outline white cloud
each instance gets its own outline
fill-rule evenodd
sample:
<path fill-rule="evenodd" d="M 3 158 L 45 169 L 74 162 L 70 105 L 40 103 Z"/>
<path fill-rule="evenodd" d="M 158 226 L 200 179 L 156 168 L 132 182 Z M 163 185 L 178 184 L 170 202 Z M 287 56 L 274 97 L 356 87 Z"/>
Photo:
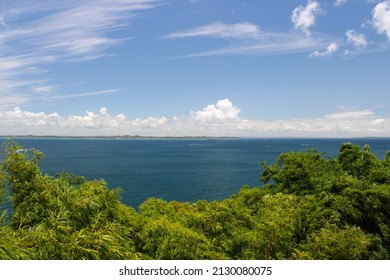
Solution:
<path fill-rule="evenodd" d="M 246 23 L 226 24 L 222 22 L 218 22 L 207 25 L 193 28 L 182 32 L 178 32 L 170 34 L 163 38 L 173 38 L 196 37 L 205 36 L 209 37 L 224 38 L 230 38 L 243 39 L 250 38 L 248 39 L 258 38 L 260 35 L 260 28 L 256 25 L 250 23 Z"/>
<path fill-rule="evenodd" d="M 373 121 L 372 122 L 373 125 L 381 125 L 385 123 L 386 121 L 386 120 L 382 118 L 380 119 L 376 119 Z"/>
<path fill-rule="evenodd" d="M 167 118 L 163 117 L 159 118 L 151 117 L 149 117 L 145 119 L 136 119 L 131 122 L 132 125 L 138 128 L 157 128 L 166 125 L 168 121 Z"/>
<path fill-rule="evenodd" d="M 50 100 L 65 99 L 83 97 L 89 96 L 102 95 L 113 94 L 119 91 L 118 89 L 108 89 L 110 90 L 105 90 L 90 92 L 80 93 L 69 95 L 55 95 L 47 97 L 46 100 Z"/>
<path fill-rule="evenodd" d="M 341 112 L 330 114 L 325 116 L 325 118 L 332 119 L 360 119 L 374 116 L 375 114 L 371 109 L 367 109 L 365 110 L 355 111 L 351 111 Z"/>
<path fill-rule="evenodd" d="M 234 106 L 230 100 L 229 99 L 225 99 L 223 100 L 219 100 L 215 106 L 214 104 L 206 106 L 203 110 L 195 112 L 193 115 L 195 119 L 195 120 L 200 121 L 208 122 L 213 121 L 225 121 L 238 120 L 239 118 L 240 109 Z"/>
<path fill-rule="evenodd" d="M 320 9 L 320 4 L 316 1 L 309 0 L 306 6 L 305 7 L 301 5 L 294 9 L 291 16 L 291 19 L 293 23 L 295 29 L 301 31 L 308 36 L 310 35 L 310 29 L 316 22 L 316 16 L 322 12 L 321 7 Z"/>
<path fill-rule="evenodd" d="M 42 86 L 33 86 L 33 91 L 37 92 L 38 93 L 52 93 L 57 91 L 56 87 L 54 86 L 49 85 L 46 85 Z"/>
<path fill-rule="evenodd" d="M 261 32 L 259 37 L 248 40 L 244 40 L 240 42 L 235 42 L 234 45 L 223 48 L 215 49 L 177 57 L 176 58 L 196 57 L 220 55 L 248 55 L 255 54 L 266 55 L 281 54 L 298 53 L 312 51 L 321 48 L 326 48 L 329 44 L 329 38 L 320 34 L 316 34 L 316 37 L 309 37 L 299 33 L 281 33 Z"/>
<path fill-rule="evenodd" d="M 36 56 L 28 54 L 26 54 L 15 56 L 4 56 L 4 58 L 0 52 L 0 71 L 5 71 L 10 72 L 14 71 L 19 70 L 19 72 L 13 72 L 18 74 L 23 73 L 30 72 L 30 67 L 38 64 L 45 63 L 49 63 L 54 61 L 54 57 L 48 55 L 46 56 L 42 55 L 40 56 Z"/>
<path fill-rule="evenodd" d="M 0 135 L 24 135 L 28 134 L 43 135 L 105 135 L 117 135 L 145 133 L 153 133 L 154 130 L 164 131 L 163 127 L 167 124 L 168 120 L 164 117 L 160 118 L 155 118 L 151 117 L 144 119 L 127 120 L 126 116 L 121 113 L 114 116 L 110 115 L 107 108 L 102 107 L 97 114 L 88 110 L 84 116 L 76 115 L 62 116 L 56 113 L 47 114 L 43 112 L 35 113 L 21 110 L 20 107 L 16 107 L 12 110 L 6 111 L 0 111 Z"/>
<path fill-rule="evenodd" d="M 0 111 L 9 109 L 10 108 L 16 107 L 20 105 L 25 104 L 28 100 L 26 97 L 18 95 L 4 95 L 0 94 Z"/>
<path fill-rule="evenodd" d="M 390 135 L 390 119 L 376 118 L 376 114 L 370 110 L 364 110 L 360 111 L 351 111 L 334 113 L 322 117 L 311 119 L 296 119 L 271 121 L 257 120 L 245 120 L 240 123 L 240 130 L 251 132 L 256 131 L 258 135 L 273 136 L 317 137 L 344 137 L 367 136 L 385 136 Z"/>
<path fill-rule="evenodd" d="M 346 0 L 336 0 L 336 3 L 335 1 L 334 6 L 342 6 L 348 1 Z"/>
<path fill-rule="evenodd" d="M 3 17 L 1 15 L 0 17 L 0 26 L 7 27 L 7 26 Z"/>
<path fill-rule="evenodd" d="M 360 33 L 354 30 L 348 30 L 345 35 L 346 35 L 348 43 L 353 44 L 357 49 L 366 47 L 368 43 L 364 35 L 365 34 L 360 34 Z"/>
<path fill-rule="evenodd" d="M 41 7 L 32 5 L 30 8 L 21 9 L 18 16 L 30 17 L 33 19 L 22 22 L 19 28 L 23 30 L 23 37 L 18 36 L 14 39 L 25 41 L 29 40 L 29 46 L 35 47 L 48 52 L 53 52 L 59 56 L 78 56 L 95 52 L 99 52 L 112 45 L 120 42 L 121 39 L 108 38 L 106 33 L 119 28 L 124 28 L 134 15 L 134 11 L 152 8 L 155 1 L 148 0 L 128 1 L 115 0 L 111 1 L 97 0 L 92 0 L 80 1 L 70 0 L 59 4 L 55 2 L 47 0 L 40 0 Z M 46 13 L 42 16 L 36 17 L 36 15 L 42 15 L 43 10 Z M 59 5 L 60 9 L 56 7 Z"/>
<path fill-rule="evenodd" d="M 377 4 L 372 12 L 373 18 L 372 23 L 377 32 L 380 34 L 385 33 L 383 34 L 387 35 L 389 42 L 390 40 L 390 1 L 388 0 L 387 0 Z"/>
<path fill-rule="evenodd" d="M 323 13 L 318 2 L 309 0 L 306 6 L 299 6 L 293 10 L 291 17 L 294 27 L 298 32 L 290 32 L 286 33 L 280 32 L 270 32 L 264 31 L 257 25 L 250 23 L 227 24 L 222 22 L 218 22 L 206 25 L 195 27 L 184 31 L 176 32 L 160 37 L 163 39 L 183 38 L 194 37 L 209 37 L 229 39 L 235 39 L 233 44 L 227 47 L 203 51 L 201 52 L 175 57 L 173 58 L 181 58 L 220 55 L 235 55 L 258 54 L 264 55 L 298 53 L 314 51 L 321 48 L 325 48 L 331 44 L 330 36 L 316 32 L 315 36 L 311 36 L 310 29 L 316 22 L 316 16 Z"/>
<path fill-rule="evenodd" d="M 337 44 L 336 43 L 332 43 L 325 49 L 327 50 L 321 51 L 315 51 L 310 54 L 309 55 L 310 58 L 316 57 L 323 58 L 332 56 L 338 49 L 339 48 Z"/>
<path fill-rule="evenodd" d="M 128 38 L 116 38 L 110 37 L 110 33 L 127 27 L 139 11 L 154 8 L 161 0 L 87 0 L 83 1 L 73 0 L 62 1 L 42 0 L 20 0 L 3 2 L 0 20 L 0 31 L 0 84 L 8 83 L 8 94 L 17 92 L 34 93 L 37 88 L 47 87 L 41 79 L 30 80 L 32 76 L 38 76 L 46 71 L 42 68 L 51 63 L 66 62 L 77 62 L 95 59 L 111 54 L 106 53 L 107 49 L 122 42 Z"/>
<path fill-rule="evenodd" d="M 12 110 L 0 111 L 0 135 L 19 135 L 24 134 L 47 135 L 81 135 L 86 136 L 117 135 L 176 136 L 235 136 L 270 137 L 274 136 L 283 137 L 291 136 L 304 137 L 344 137 L 367 136 L 390 136 L 390 120 L 379 116 L 371 109 L 359 110 L 346 110 L 311 119 L 305 118 L 274 120 L 248 120 L 239 118 L 240 109 L 233 105 L 229 99 L 218 100 L 215 105 L 210 105 L 199 111 L 193 113 L 186 117 L 173 117 L 169 119 L 165 117 L 151 117 L 128 120 L 125 115 L 121 113 L 111 117 L 108 109 L 104 107 L 97 112 L 87 111 L 85 115 L 76 115 L 62 116 L 57 113 L 31 112 L 25 111 L 18 107 Z"/>
<path fill-rule="evenodd" d="M 57 113 L 50 114 L 46 114 L 42 112 L 36 113 L 26 111 L 22 111 L 18 106 L 13 111 L 0 112 L 0 117 L 4 120 L 2 126 L 9 129 L 18 129 L 18 124 L 24 128 L 29 127 L 39 127 L 38 130 L 45 126 L 49 125 L 58 124 L 58 117 L 59 117 Z"/>

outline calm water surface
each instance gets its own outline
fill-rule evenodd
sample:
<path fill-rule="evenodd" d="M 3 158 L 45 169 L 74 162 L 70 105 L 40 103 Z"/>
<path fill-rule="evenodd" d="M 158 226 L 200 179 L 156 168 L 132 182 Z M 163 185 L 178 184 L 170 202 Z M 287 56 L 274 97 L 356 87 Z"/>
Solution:
<path fill-rule="evenodd" d="M 348 141 L 361 145 L 369 144 L 379 158 L 383 158 L 385 154 L 390 148 L 390 139 L 376 139 L 241 139 L 216 141 L 198 140 L 110 140 L 76 139 L 15 139 L 24 149 L 33 147 L 43 152 L 45 156 L 40 163 L 42 171 L 51 175 L 64 171 L 82 175 L 89 179 L 103 179 L 107 181 L 109 188 L 121 187 L 121 199 L 125 204 L 136 207 L 149 197 L 158 197 L 166 200 L 195 201 L 202 199 L 211 200 L 226 198 L 237 192 L 243 185 L 258 186 L 261 169 L 259 163 L 263 161 L 274 162 L 280 153 L 291 151 L 304 151 L 310 148 L 336 155 L 341 144 Z M 0 140 L 1 145 L 5 140 Z"/>

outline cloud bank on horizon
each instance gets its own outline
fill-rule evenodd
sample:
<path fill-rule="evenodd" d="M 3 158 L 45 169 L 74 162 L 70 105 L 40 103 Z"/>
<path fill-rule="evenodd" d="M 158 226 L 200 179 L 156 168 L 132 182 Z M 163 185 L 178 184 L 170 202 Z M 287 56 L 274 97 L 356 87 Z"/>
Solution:
<path fill-rule="evenodd" d="M 244 136 L 248 137 L 271 136 L 283 137 L 288 136 L 328 137 L 345 136 L 382 136 L 390 131 L 390 120 L 379 118 L 372 109 L 356 111 L 346 111 L 335 113 L 313 119 L 273 120 L 253 120 L 241 119 L 239 115 L 241 110 L 235 106 L 229 99 L 218 100 L 215 105 L 211 104 L 196 112 L 191 112 L 188 116 L 182 117 L 175 116 L 170 119 L 163 117 L 150 117 L 143 119 L 134 119 L 130 120 L 122 113 L 115 116 L 110 115 L 107 108 L 102 108 L 96 113 L 88 111 L 82 116 L 75 115 L 63 116 L 56 113 L 47 114 L 42 112 L 36 113 L 22 111 L 18 106 L 13 110 L 0 113 L 0 124 L 2 128 L 2 133 L 6 135 L 46 135 L 79 136 L 130 135 L 159 136 Z"/>
<path fill-rule="evenodd" d="M 214 4 L 207 1 L 121 0 L 52 1 L 48 0 L 16 0 L 0 2 L 0 135 L 112 135 L 135 134 L 158 136 L 285 136 L 332 137 L 367 136 L 390 136 L 390 85 L 387 73 L 390 47 L 390 0 L 368 1 L 346 1 L 295 0 L 288 3 L 278 0 L 274 2 L 218 0 Z"/>

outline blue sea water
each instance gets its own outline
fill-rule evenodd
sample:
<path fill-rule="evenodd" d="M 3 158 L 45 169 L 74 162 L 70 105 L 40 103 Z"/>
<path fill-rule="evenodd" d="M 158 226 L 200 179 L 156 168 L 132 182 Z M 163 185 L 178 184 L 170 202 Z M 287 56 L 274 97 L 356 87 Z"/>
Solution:
<path fill-rule="evenodd" d="M 121 187 L 121 201 L 130 206 L 137 207 L 149 197 L 157 197 L 166 200 L 186 201 L 191 202 L 203 199 L 210 200 L 217 200 L 226 198 L 237 192 L 243 185 L 260 186 L 259 179 L 261 173 L 260 162 L 265 161 L 271 163 L 275 162 L 280 153 L 292 151 L 304 151 L 311 148 L 335 156 L 342 143 L 351 142 L 362 146 L 366 144 L 370 145 L 372 150 L 379 158 L 383 158 L 390 147 L 390 139 L 383 138 L 369 139 L 358 138 L 354 139 L 233 139 L 214 141 L 189 139 L 185 140 L 141 140 L 93 139 L 60 139 L 24 138 L 14 140 L 25 148 L 36 148 L 44 153 L 44 157 L 39 164 L 44 174 L 54 175 L 62 171 L 69 172 L 84 176 L 88 179 L 104 179 L 108 184 L 109 188 Z M 4 138 L 0 140 L 0 145 L 5 142 Z"/>

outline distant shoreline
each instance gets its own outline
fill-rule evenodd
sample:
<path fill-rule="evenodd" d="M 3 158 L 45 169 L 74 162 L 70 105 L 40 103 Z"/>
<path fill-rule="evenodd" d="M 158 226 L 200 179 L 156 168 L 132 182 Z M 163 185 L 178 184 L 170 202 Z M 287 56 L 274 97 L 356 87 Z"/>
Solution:
<path fill-rule="evenodd" d="M 0 139 L 97 139 L 106 140 L 104 139 L 111 140 L 204 140 L 215 141 L 222 140 L 239 139 L 243 139 L 243 137 L 219 137 L 197 136 L 147 136 L 133 135 L 111 136 L 64 136 L 48 135 L 44 136 L 40 135 L 0 135 Z"/>
<path fill-rule="evenodd" d="M 380 137 L 372 136 L 350 137 L 309 137 L 305 136 L 299 137 L 275 137 L 240 137 L 218 136 L 152 136 L 130 135 L 124 135 L 102 136 L 74 136 L 44 135 L 0 135 L 0 139 L 77 139 L 81 139 L 112 140 L 206 140 L 211 141 L 228 140 L 251 139 L 257 139 L 261 140 L 272 139 L 385 139 L 383 140 L 389 139 L 390 140 L 389 136 Z"/>

